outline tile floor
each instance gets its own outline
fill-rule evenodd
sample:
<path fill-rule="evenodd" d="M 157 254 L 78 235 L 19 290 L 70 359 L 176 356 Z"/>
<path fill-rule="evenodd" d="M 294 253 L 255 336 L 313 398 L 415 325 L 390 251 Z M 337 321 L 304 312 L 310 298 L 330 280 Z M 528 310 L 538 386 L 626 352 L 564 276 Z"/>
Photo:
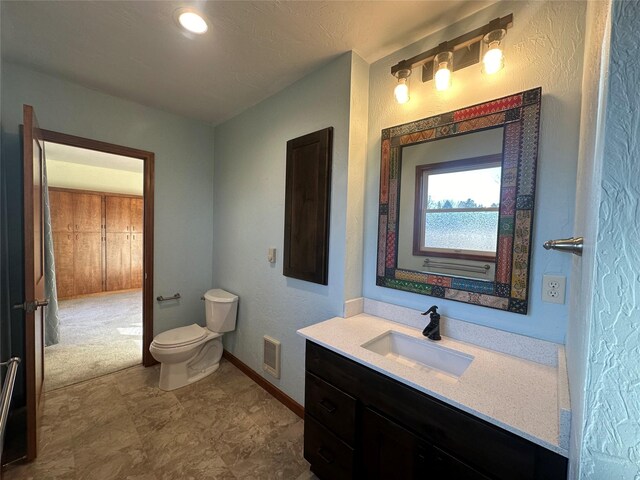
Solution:
<path fill-rule="evenodd" d="M 42 423 L 39 458 L 31 464 L 12 466 L 6 472 L 6 480 L 29 479 L 91 480 L 122 479 L 140 480 L 209 479 L 278 479 L 309 480 L 318 478 L 309 472 L 309 465 L 302 456 L 303 434 L 303 421 L 223 358 L 219 371 L 197 383 L 171 392 L 163 392 L 157 388 L 159 367 L 135 367 L 47 393 Z"/>

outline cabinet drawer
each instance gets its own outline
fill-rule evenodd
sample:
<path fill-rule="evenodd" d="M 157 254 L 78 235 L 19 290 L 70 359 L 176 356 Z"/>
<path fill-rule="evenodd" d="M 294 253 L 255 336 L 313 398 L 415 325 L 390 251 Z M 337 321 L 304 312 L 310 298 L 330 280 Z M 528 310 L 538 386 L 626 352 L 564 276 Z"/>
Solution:
<path fill-rule="evenodd" d="M 304 457 L 310 463 L 315 474 L 320 478 L 324 480 L 335 480 L 350 479 L 354 478 L 354 450 L 329 431 L 310 416 L 305 414 L 304 431 Z"/>
<path fill-rule="evenodd" d="M 354 445 L 355 433 L 356 399 L 336 388 L 312 374 L 307 372 L 305 384 L 305 411 L 311 415 L 331 431 L 350 445 Z"/>

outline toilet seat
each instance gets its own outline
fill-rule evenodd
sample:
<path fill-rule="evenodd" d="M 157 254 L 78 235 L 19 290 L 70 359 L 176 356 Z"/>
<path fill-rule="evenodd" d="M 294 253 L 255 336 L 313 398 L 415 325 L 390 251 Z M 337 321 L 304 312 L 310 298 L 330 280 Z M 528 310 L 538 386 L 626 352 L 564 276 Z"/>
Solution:
<path fill-rule="evenodd" d="M 180 327 L 163 332 L 156 336 L 152 343 L 159 348 L 176 348 L 191 345 L 199 342 L 207 336 L 208 330 L 196 324 L 183 327 Z"/>

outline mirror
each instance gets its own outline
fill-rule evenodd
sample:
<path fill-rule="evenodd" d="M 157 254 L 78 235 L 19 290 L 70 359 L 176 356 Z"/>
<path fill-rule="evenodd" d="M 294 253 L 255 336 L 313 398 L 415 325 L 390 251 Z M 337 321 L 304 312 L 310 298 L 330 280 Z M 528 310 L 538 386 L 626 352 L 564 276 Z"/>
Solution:
<path fill-rule="evenodd" d="M 524 314 L 527 313 L 529 271 L 541 94 L 539 88 L 485 103 L 382 130 L 377 285 Z"/>

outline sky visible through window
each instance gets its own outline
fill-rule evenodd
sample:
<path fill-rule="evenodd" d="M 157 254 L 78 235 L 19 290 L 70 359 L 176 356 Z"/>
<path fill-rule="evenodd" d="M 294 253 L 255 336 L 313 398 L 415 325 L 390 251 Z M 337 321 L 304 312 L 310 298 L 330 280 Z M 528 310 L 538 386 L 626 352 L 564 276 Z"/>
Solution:
<path fill-rule="evenodd" d="M 472 198 L 478 206 L 489 207 L 499 205 L 500 197 L 501 167 L 495 167 L 454 172 L 434 174 L 429 175 L 427 190 L 431 204 L 429 208 L 434 208 L 432 205 L 438 202 L 453 201 L 456 208 L 458 202 L 462 202 Z"/>

